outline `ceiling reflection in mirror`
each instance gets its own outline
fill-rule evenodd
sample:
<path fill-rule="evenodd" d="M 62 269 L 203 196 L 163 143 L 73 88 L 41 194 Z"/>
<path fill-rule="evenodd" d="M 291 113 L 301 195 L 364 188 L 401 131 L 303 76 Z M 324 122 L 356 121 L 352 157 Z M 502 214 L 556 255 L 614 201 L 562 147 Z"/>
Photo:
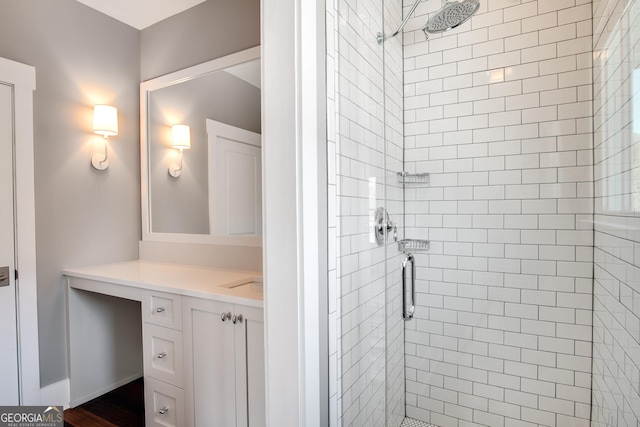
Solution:
<path fill-rule="evenodd" d="M 218 123 L 226 129 L 246 131 L 260 141 L 261 119 L 260 59 L 256 59 L 150 91 L 147 98 L 148 130 L 148 163 L 150 232 L 155 233 L 176 233 L 194 235 L 234 235 L 257 236 L 261 234 L 260 227 L 245 226 L 247 222 L 261 223 L 261 200 L 260 147 L 252 149 L 252 157 L 247 157 L 245 147 L 248 143 L 237 138 L 207 134 L 207 123 Z M 173 125 L 186 125 L 190 144 L 173 142 Z M 243 225 L 219 227 L 221 214 L 228 221 L 244 221 Z M 214 154 L 219 156 L 220 148 L 216 145 L 223 142 L 227 148 L 221 152 L 227 157 L 221 160 L 215 158 Z M 220 188 L 224 189 L 225 200 L 218 199 Z M 247 182 L 244 176 L 254 177 Z M 230 209 L 242 209 L 235 213 Z"/>

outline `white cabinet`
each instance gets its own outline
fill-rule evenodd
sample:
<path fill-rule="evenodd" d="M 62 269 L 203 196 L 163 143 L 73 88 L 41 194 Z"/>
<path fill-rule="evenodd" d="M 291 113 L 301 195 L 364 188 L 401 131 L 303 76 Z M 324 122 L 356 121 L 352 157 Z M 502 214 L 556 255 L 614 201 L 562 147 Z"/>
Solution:
<path fill-rule="evenodd" d="M 182 296 L 173 294 L 145 291 L 143 295 L 142 305 L 143 319 L 143 355 L 145 390 L 145 421 L 147 426 L 172 426 L 180 427 L 184 425 L 184 412 L 183 367 Z"/>
<path fill-rule="evenodd" d="M 262 288 L 256 274 L 188 266 L 168 265 L 134 261 L 64 271 L 68 278 L 68 310 L 70 393 L 72 408 L 144 375 L 146 426 L 203 427 L 261 427 L 266 425 L 264 347 Z M 246 285 L 224 286 L 235 283 Z"/>
<path fill-rule="evenodd" d="M 265 404 L 263 311 L 259 308 L 230 304 L 217 301 L 194 298 L 183 298 L 183 308 L 185 379 L 186 425 L 201 427 L 261 427 L 266 425 Z"/>

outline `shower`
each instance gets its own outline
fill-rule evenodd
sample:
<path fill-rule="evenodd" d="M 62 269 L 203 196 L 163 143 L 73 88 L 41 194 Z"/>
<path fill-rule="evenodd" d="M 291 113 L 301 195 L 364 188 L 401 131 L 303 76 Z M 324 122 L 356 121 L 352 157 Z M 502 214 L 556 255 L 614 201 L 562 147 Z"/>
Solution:
<path fill-rule="evenodd" d="M 640 0 L 619 3 L 615 0 L 570 0 L 564 1 L 479 0 L 341 0 L 328 6 L 327 45 L 330 188 L 332 205 L 330 243 L 335 299 L 331 300 L 336 327 L 332 361 L 334 427 L 489 427 L 640 426 L 638 371 L 640 313 L 632 303 L 640 293 L 640 261 L 630 250 L 640 244 L 637 200 L 640 194 L 633 186 L 633 153 L 640 149 L 633 120 L 638 91 L 633 76 L 640 67 Z"/>
<path fill-rule="evenodd" d="M 470 0 L 456 1 L 442 0 L 442 8 L 433 16 L 429 19 L 427 23 L 422 29 L 428 40 L 428 34 L 435 34 L 447 31 L 455 28 L 461 25 L 470 19 L 478 10 L 480 6 L 479 0 Z M 404 19 L 399 27 L 396 31 L 389 35 L 378 33 L 377 36 L 378 43 L 382 43 L 386 40 L 395 36 L 400 33 L 408 20 L 413 15 L 418 5 L 424 0 L 416 0 L 410 11 Z"/>

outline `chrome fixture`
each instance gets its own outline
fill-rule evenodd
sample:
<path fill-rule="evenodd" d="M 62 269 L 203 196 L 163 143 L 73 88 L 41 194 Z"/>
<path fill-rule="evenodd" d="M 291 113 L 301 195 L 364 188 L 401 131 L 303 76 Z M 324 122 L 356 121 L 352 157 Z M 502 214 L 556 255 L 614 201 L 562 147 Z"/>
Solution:
<path fill-rule="evenodd" d="M 429 184 L 429 173 L 410 173 L 403 171 L 397 173 L 398 182 L 402 184 Z"/>
<path fill-rule="evenodd" d="M 439 33 L 453 29 L 461 25 L 467 21 L 476 13 L 480 6 L 480 2 L 477 0 L 451 1 L 443 0 L 443 8 L 429 20 L 423 30 L 427 39 L 429 34 Z"/>
<path fill-rule="evenodd" d="M 388 213 L 383 206 L 376 209 L 374 217 L 374 233 L 376 242 L 379 246 L 384 244 L 386 242 L 386 238 L 392 231 L 394 241 L 397 242 L 398 240 L 397 225 L 391 221 L 390 221 Z"/>
<path fill-rule="evenodd" d="M 238 323 L 242 323 L 243 319 L 243 315 L 241 314 L 239 315 L 233 315 L 232 319 L 232 323 L 234 324 Z"/>
<path fill-rule="evenodd" d="M 7 265 L 6 267 L 0 267 L 0 287 L 9 286 L 9 283 L 10 269 Z"/>
<path fill-rule="evenodd" d="M 399 252 L 405 252 L 409 250 L 419 252 L 428 251 L 431 243 L 427 240 L 415 239 L 403 239 L 397 242 Z"/>
<path fill-rule="evenodd" d="M 405 321 L 411 320 L 413 318 L 415 311 L 415 302 L 416 298 L 415 281 L 416 270 L 414 257 L 411 253 L 407 253 L 402 262 L 402 301 L 403 299 L 402 308 L 403 312 L 402 314 Z M 411 263 L 411 302 L 408 309 L 407 308 L 407 264 Z"/>
<path fill-rule="evenodd" d="M 442 9 L 433 16 L 422 29 L 428 39 L 428 33 L 440 33 L 458 27 L 468 20 L 476 13 L 480 6 L 479 0 L 468 0 L 456 1 L 442 0 Z M 416 0 L 413 6 L 396 31 L 388 35 L 381 33 L 377 33 L 376 38 L 380 45 L 386 40 L 394 37 L 400 33 L 422 0 Z"/>
<path fill-rule="evenodd" d="M 413 14 L 419 4 L 423 0 L 417 0 L 412 7 L 410 11 L 404 19 L 399 27 L 396 31 L 389 35 L 384 34 L 380 32 L 377 34 L 376 38 L 379 44 L 381 44 L 387 39 L 395 37 L 403 29 L 406 24 L 408 20 Z"/>
<path fill-rule="evenodd" d="M 232 316 L 231 312 L 226 312 L 228 313 L 222 313 L 221 315 L 221 319 L 223 322 L 227 320 L 230 320 Z"/>

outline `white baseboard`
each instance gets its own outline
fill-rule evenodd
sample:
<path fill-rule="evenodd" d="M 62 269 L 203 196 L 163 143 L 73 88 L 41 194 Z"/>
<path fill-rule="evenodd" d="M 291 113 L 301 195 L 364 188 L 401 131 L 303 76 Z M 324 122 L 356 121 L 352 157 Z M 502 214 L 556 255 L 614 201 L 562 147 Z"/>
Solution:
<path fill-rule="evenodd" d="M 41 388 L 40 391 L 40 401 L 41 405 L 62 406 L 67 410 L 70 406 L 70 386 L 69 379 L 65 379 Z"/>

